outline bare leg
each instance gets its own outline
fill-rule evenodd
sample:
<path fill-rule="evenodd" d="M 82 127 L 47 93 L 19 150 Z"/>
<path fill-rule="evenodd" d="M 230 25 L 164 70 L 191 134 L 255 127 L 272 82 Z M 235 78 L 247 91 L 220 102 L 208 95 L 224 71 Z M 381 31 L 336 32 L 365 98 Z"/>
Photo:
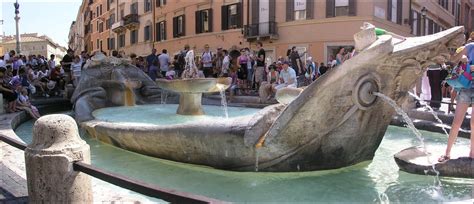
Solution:
<path fill-rule="evenodd" d="M 470 140 L 470 153 L 469 157 L 474 159 L 474 131 L 471 131 Z M 471 112 L 471 121 L 470 119 L 471 130 L 474 130 L 474 117 L 472 117 L 474 113 L 474 107 Z"/>
<path fill-rule="evenodd" d="M 451 149 L 458 135 L 458 133 L 464 118 L 467 110 L 469 106 L 469 104 L 465 103 L 458 103 L 456 108 L 455 115 L 451 129 L 449 135 L 448 142 L 445 154 L 445 156 L 450 156 Z M 471 119 L 471 127 L 473 127 L 474 125 L 474 120 Z"/>
<path fill-rule="evenodd" d="M 450 103 L 449 108 L 448 112 L 452 112 L 454 109 L 454 104 L 453 106 L 454 101 L 457 96 L 457 93 L 453 88 L 450 95 L 451 97 L 451 102 L 450 100 L 451 104 Z"/>

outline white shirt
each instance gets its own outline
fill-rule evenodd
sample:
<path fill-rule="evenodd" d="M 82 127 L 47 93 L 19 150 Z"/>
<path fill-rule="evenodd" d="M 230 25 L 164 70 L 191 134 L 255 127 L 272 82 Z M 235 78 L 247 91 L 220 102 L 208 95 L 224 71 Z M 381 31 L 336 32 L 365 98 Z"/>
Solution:
<path fill-rule="evenodd" d="M 25 103 L 23 102 L 28 102 L 29 99 L 28 96 L 24 96 L 23 94 L 20 94 L 18 98 L 19 101 Z"/>
<path fill-rule="evenodd" d="M 212 55 L 210 51 L 208 52 L 203 53 L 202 58 L 203 63 L 203 67 L 212 67 Z"/>
<path fill-rule="evenodd" d="M 11 57 L 9 53 L 7 52 L 4 56 L 4 61 L 7 62 L 9 60 L 10 60 Z M 11 63 L 5 63 L 8 65 L 11 65 Z"/>
<path fill-rule="evenodd" d="M 38 72 L 39 78 L 48 77 L 49 75 L 49 70 L 47 70 L 43 71 L 45 72 L 41 71 Z"/>
<path fill-rule="evenodd" d="M 297 82 L 296 73 L 294 69 L 290 67 L 289 66 L 286 72 L 283 68 L 280 73 L 280 78 L 282 78 L 285 84 L 290 85 L 296 84 Z M 292 83 L 291 84 L 288 82 L 292 81 Z"/>
<path fill-rule="evenodd" d="M 80 77 L 81 75 L 81 68 L 82 64 L 81 62 L 77 63 L 74 63 L 74 61 L 71 65 L 72 70 L 73 72 L 73 76 L 76 77 Z"/>
<path fill-rule="evenodd" d="M 169 67 L 169 55 L 167 54 L 162 53 L 158 58 L 160 65 L 160 70 L 163 71 L 168 71 Z"/>
<path fill-rule="evenodd" d="M 0 59 L 0 67 L 6 67 L 6 62 L 5 61 Z"/>
<path fill-rule="evenodd" d="M 54 60 L 50 60 L 49 59 L 48 64 L 50 70 L 55 69 L 56 63 Z"/>

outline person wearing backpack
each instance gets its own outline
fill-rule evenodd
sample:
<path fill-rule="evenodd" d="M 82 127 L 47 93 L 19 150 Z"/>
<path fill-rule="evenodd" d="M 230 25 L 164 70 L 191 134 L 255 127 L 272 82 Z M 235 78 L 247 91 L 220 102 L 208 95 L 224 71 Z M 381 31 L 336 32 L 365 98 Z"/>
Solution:
<path fill-rule="evenodd" d="M 455 112 L 455 116 L 451 128 L 448 139 L 447 147 L 444 154 L 438 160 L 438 162 L 445 162 L 451 159 L 450 157 L 451 149 L 455 142 L 460 128 L 464 119 L 469 106 L 474 104 L 474 90 L 472 80 L 468 88 L 461 88 L 458 93 L 457 99 L 457 103 Z M 474 70 L 474 32 L 472 32 L 470 36 L 469 40 L 462 50 L 454 56 L 452 61 L 456 62 L 460 61 L 463 56 L 467 56 L 468 62 L 466 66 L 466 71 L 472 75 Z M 470 151 L 469 156 L 473 161 L 474 157 L 474 131 L 471 131 L 470 144 Z M 474 117 L 470 118 L 471 129 L 474 129 Z M 471 115 L 474 114 L 474 109 L 472 109 Z"/>
<path fill-rule="evenodd" d="M 206 78 L 212 77 L 213 73 L 213 54 L 210 50 L 210 48 L 208 44 L 206 44 L 204 48 L 204 51 L 201 57 L 201 63 L 203 72 Z"/>

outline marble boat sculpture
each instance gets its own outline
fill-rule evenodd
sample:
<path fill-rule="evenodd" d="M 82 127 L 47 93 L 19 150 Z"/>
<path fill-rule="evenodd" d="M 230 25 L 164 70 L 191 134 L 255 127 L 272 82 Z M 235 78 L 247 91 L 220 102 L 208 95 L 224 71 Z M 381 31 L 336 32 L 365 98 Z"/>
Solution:
<path fill-rule="evenodd" d="M 400 105 L 410 96 L 406 93 L 413 88 L 416 81 L 422 74 L 427 66 L 439 58 L 446 59 L 450 57 L 448 48 L 460 46 L 464 41 L 464 27 L 455 27 L 433 35 L 402 39 L 386 35 L 376 36 L 374 26 L 365 24 L 361 31 L 354 35 L 357 54 L 340 66 L 332 70 L 306 88 L 293 100 L 287 104 L 278 104 L 266 107 L 255 114 L 237 119 L 211 121 L 204 123 L 199 121 L 182 124 L 160 125 L 135 125 L 114 123 L 95 119 L 92 115 L 93 110 L 119 104 L 110 102 L 112 95 L 122 93 L 107 88 L 110 74 L 81 79 L 81 85 L 85 86 L 77 90 L 73 98 L 76 113 L 81 112 L 76 118 L 92 137 L 121 148 L 147 155 L 180 162 L 204 165 L 220 169 L 239 171 L 254 171 L 257 158 L 259 171 L 276 172 L 308 171 L 339 168 L 372 159 L 395 112 L 393 108 L 371 93 L 380 92 L 393 99 Z M 112 64 L 110 59 L 104 59 L 97 64 L 89 66 L 86 72 L 96 70 L 111 69 L 115 66 L 119 73 L 115 78 L 130 78 L 143 81 L 141 87 L 134 88 L 134 92 L 143 104 L 154 89 L 146 77 L 138 77 L 135 71 L 125 71 L 137 69 L 126 63 Z M 100 87 L 87 87 L 87 80 L 104 81 Z M 130 73 L 135 74 L 125 77 L 117 77 Z"/>

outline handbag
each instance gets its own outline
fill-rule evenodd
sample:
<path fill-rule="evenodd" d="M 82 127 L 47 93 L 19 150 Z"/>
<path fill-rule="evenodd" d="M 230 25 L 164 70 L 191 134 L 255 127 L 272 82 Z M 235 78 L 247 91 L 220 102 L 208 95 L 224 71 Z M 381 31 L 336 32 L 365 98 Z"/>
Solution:
<path fill-rule="evenodd" d="M 471 72 L 471 65 L 467 65 L 465 70 L 460 66 L 456 67 L 454 71 L 446 80 L 447 83 L 456 90 L 465 89 L 469 89 L 471 86 L 472 77 Z"/>

